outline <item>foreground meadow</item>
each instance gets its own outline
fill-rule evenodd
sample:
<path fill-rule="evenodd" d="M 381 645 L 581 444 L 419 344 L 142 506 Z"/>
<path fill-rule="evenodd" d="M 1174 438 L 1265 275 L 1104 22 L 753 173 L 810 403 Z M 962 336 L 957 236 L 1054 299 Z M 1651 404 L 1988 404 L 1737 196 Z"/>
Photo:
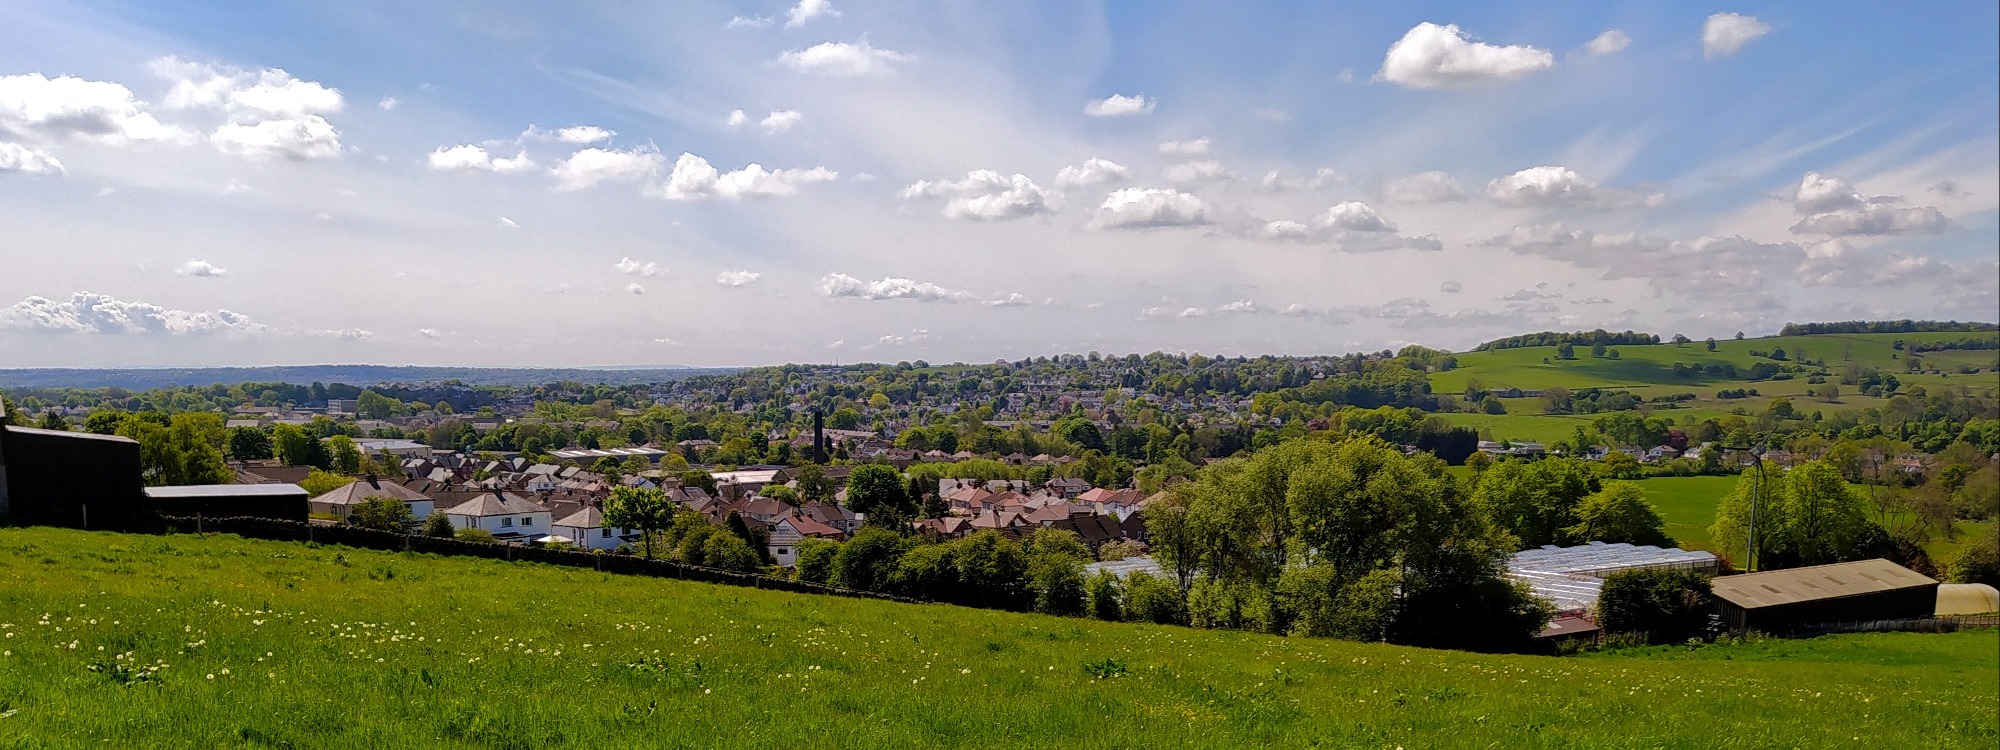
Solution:
<path fill-rule="evenodd" d="M 0 530 L 0 748 L 431 747 L 1773 747 L 1992 747 L 1999 738 L 2000 640 L 1992 630 L 1943 635 L 1888 634 L 1558 658 L 1486 655 L 798 595 L 500 562 L 405 555 L 214 536 L 137 536 L 44 529 Z"/>

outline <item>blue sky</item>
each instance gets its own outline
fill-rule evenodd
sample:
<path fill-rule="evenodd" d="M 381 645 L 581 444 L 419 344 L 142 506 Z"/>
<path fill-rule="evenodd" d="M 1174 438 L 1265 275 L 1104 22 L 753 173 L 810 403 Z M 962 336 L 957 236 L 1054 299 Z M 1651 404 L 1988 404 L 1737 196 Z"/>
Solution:
<path fill-rule="evenodd" d="M 1983 4 L 1483 4 L 807 2 L 799 3 L 14 3 L 0 9 L 0 161 L 0 361 L 19 366 L 170 366 L 336 362 L 515 365 L 990 359 L 1059 352 L 1322 353 L 1419 343 L 1452 348 L 1527 330 L 1615 327 L 1698 336 L 1769 332 L 1785 321 L 1891 317 L 2000 319 L 2000 11 Z"/>

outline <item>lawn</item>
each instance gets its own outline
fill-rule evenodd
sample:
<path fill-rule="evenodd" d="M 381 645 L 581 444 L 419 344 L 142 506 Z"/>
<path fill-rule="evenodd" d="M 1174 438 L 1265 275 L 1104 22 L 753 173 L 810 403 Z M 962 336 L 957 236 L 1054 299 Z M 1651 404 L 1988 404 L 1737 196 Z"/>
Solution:
<path fill-rule="evenodd" d="M 2000 733 L 1994 710 L 2000 639 L 1994 632 L 1877 635 L 1584 658 L 1497 656 L 789 594 L 495 561 L 428 557 L 213 536 L 154 537 L 39 529 L 0 529 L 0 748 L 109 747 L 815 747 L 1109 748 L 1114 747 L 1834 747 L 1992 747 Z"/>

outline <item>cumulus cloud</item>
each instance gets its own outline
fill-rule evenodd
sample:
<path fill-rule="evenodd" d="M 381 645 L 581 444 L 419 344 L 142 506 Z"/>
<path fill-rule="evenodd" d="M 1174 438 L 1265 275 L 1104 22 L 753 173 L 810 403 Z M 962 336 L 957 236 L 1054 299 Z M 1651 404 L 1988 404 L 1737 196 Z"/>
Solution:
<path fill-rule="evenodd" d="M 1267 222 L 1248 233 L 1251 238 L 1306 243 L 1330 243 L 1335 249 L 1347 252 L 1371 252 L 1401 249 L 1431 251 L 1443 249 L 1441 242 L 1432 236 L 1410 237 L 1396 235 L 1397 226 L 1367 204 L 1350 200 L 1330 207 L 1309 223 L 1283 219 Z"/>
<path fill-rule="evenodd" d="M 1501 46 L 1474 41 L 1456 26 L 1423 22 L 1414 27 L 1390 47 L 1376 78 L 1411 88 L 1425 89 L 1475 85 L 1510 80 L 1552 68 L 1555 64 L 1553 55 L 1549 51 L 1525 45 Z"/>
<path fill-rule="evenodd" d="M 797 111 L 789 110 L 773 111 L 760 121 L 759 125 L 761 129 L 768 133 L 779 133 L 790 129 L 802 121 L 803 115 Z"/>
<path fill-rule="evenodd" d="M 751 197 L 782 196 L 796 195 L 799 185 L 836 180 L 839 174 L 825 168 L 767 170 L 754 162 L 741 169 L 725 173 L 718 170 L 703 158 L 689 153 L 683 153 L 678 157 L 666 182 L 654 194 L 669 200 L 736 199 Z"/>
<path fill-rule="evenodd" d="M 222 152 L 257 158 L 277 157 L 297 160 L 336 157 L 342 152 L 338 131 L 322 116 L 340 111 L 345 103 L 340 90 L 297 78 L 280 68 L 252 70 L 193 62 L 174 57 L 156 59 L 149 65 L 156 76 L 174 82 L 162 103 L 172 109 L 210 108 L 226 112 L 229 121 L 210 134 L 209 139 Z"/>
<path fill-rule="evenodd" d="M 1466 199 L 1465 190 L 1448 174 L 1442 171 L 1426 171 L 1390 181 L 1383 188 L 1383 198 L 1389 202 L 1408 204 L 1452 202 Z"/>
<path fill-rule="evenodd" d="M 58 301 L 33 295 L 0 312 L 0 328 L 88 334 L 146 334 L 181 335 L 223 333 L 257 333 L 265 328 L 244 315 L 224 309 L 212 311 L 191 311 L 167 308 L 145 302 L 120 300 L 110 296 L 88 292 L 75 292 L 67 301 Z"/>
<path fill-rule="evenodd" d="M 942 213 L 948 217 L 978 220 L 1000 220 L 1026 217 L 1051 212 L 1059 200 L 1059 196 L 1039 186 L 1023 174 L 1005 176 L 994 170 L 974 170 L 960 181 L 921 181 L 911 184 L 899 193 L 901 198 L 940 197 L 948 199 Z"/>
<path fill-rule="evenodd" d="M 1018 293 L 1008 293 L 1006 295 L 985 301 L 983 305 L 994 307 L 1002 307 L 1025 306 L 1031 304 L 1031 301 L 1023 295 Z"/>
<path fill-rule="evenodd" d="M 643 180 L 656 173 L 664 161 L 663 155 L 655 149 L 648 147 L 627 150 L 615 150 L 589 147 L 578 151 L 549 171 L 558 180 L 558 190 L 574 190 L 588 188 L 603 182 L 627 182 Z"/>
<path fill-rule="evenodd" d="M 775 22 L 774 17 L 764 16 L 734 16 L 725 25 L 725 29 L 760 29 L 767 28 Z"/>
<path fill-rule="evenodd" d="M 1321 224 L 1337 229 L 1364 232 L 1394 232 L 1397 228 L 1364 202 L 1347 201 L 1337 204 L 1329 208 L 1321 217 Z"/>
<path fill-rule="evenodd" d="M 740 109 L 734 109 L 725 120 L 725 124 L 731 128 L 738 128 L 748 123 L 750 119 L 746 113 Z"/>
<path fill-rule="evenodd" d="M 144 109 L 126 86 L 114 82 L 92 81 L 70 76 L 48 78 L 38 73 L 0 76 L 0 134 L 45 141 L 80 138 L 115 144 L 133 141 L 181 139 L 185 134 L 178 129 L 164 124 Z"/>
<path fill-rule="evenodd" d="M 372 330 L 358 328 L 349 328 L 345 329 L 336 329 L 309 331 L 305 335 L 318 337 L 343 339 L 350 341 L 359 341 L 372 338 L 375 334 Z"/>
<path fill-rule="evenodd" d="M 976 297 L 967 291 L 948 289 L 932 283 L 897 277 L 888 277 L 873 281 L 867 281 L 841 273 L 834 273 L 824 276 L 815 287 L 822 295 L 838 298 L 855 298 L 876 301 L 906 299 L 928 302 L 955 302 L 972 300 Z"/>
<path fill-rule="evenodd" d="M 1211 153 L 1211 141 L 1207 138 L 1164 142 L 1158 145 L 1158 151 L 1163 154 L 1176 155 L 1205 155 Z"/>
<path fill-rule="evenodd" d="M 627 285 L 625 292 L 635 295 L 643 295 L 646 291 L 642 285 L 636 282 L 634 282 Z"/>
<path fill-rule="evenodd" d="M 1164 169 L 1163 176 L 1169 181 L 1181 183 L 1233 180 L 1235 175 L 1217 160 L 1200 160 L 1171 165 Z"/>
<path fill-rule="evenodd" d="M 1210 207 L 1197 196 L 1171 189 L 1134 187 L 1114 190 L 1096 210 L 1090 224 L 1093 228 L 1108 229 L 1132 229 L 1156 227 L 1199 225 L 1209 223 Z"/>
<path fill-rule="evenodd" d="M 1665 194 L 1633 191 L 1604 187 L 1587 180 L 1568 168 L 1559 166 L 1537 166 L 1489 181 L 1487 193 L 1491 199 L 1504 205 L 1544 208 L 1576 208 L 1602 210 L 1635 207 L 1653 207 L 1665 203 Z"/>
<path fill-rule="evenodd" d="M 841 12 L 833 8 L 829 0 L 802 0 L 787 12 L 787 20 L 783 27 L 788 29 L 799 28 L 814 20 L 822 18 L 836 18 L 841 16 Z"/>
<path fill-rule="evenodd" d="M 448 147 L 440 147 L 427 156 L 427 163 L 430 169 L 442 171 L 481 171 L 514 172 L 524 171 L 534 168 L 535 164 L 525 151 L 521 151 L 513 158 L 492 158 L 484 148 L 476 145 L 465 144 Z"/>
<path fill-rule="evenodd" d="M 1711 15 L 1705 20 L 1702 37 L 1704 56 L 1710 58 L 1734 55 L 1750 42 L 1767 34 L 1771 28 L 1754 17 L 1725 12 Z"/>
<path fill-rule="evenodd" d="M 557 131 L 556 138 L 559 142 L 574 144 L 589 144 L 607 140 L 615 136 L 617 132 L 595 126 L 582 125 L 562 128 Z"/>
<path fill-rule="evenodd" d="M 878 76 L 893 73 L 897 67 L 910 61 L 910 56 L 895 51 L 875 48 L 864 40 L 855 43 L 826 42 L 803 49 L 787 51 L 775 61 L 776 65 L 798 72 L 819 75 L 848 77 L 859 76 Z"/>
<path fill-rule="evenodd" d="M 400 103 L 397 97 L 393 96 L 385 96 L 377 101 L 377 107 L 384 111 L 393 111 Z"/>
<path fill-rule="evenodd" d="M 1585 45 L 1585 51 L 1592 56 L 1606 56 L 1620 52 L 1627 48 L 1632 40 L 1627 33 L 1619 29 L 1611 29 L 1600 34 Z"/>
<path fill-rule="evenodd" d="M 1461 282 L 1457 280 L 1446 280 L 1440 285 L 1439 292 L 1455 294 L 1462 292 L 1463 286 Z"/>
<path fill-rule="evenodd" d="M 1081 165 L 1064 167 L 1056 175 L 1054 183 L 1058 188 L 1080 187 L 1121 181 L 1126 178 L 1128 171 L 1123 165 L 1107 160 L 1093 157 L 1087 160 Z"/>
<path fill-rule="evenodd" d="M 1861 287 L 1899 286 L 1917 282 L 1928 282 L 1943 285 L 1966 276 L 1964 269 L 1924 256 L 1897 251 L 1877 252 L 1860 251 L 1844 241 L 1838 239 L 1805 245 L 1804 256 L 1794 269 L 1795 278 L 1804 286 Z"/>
<path fill-rule="evenodd" d="M 646 277 L 665 275 L 668 269 L 653 262 L 642 262 L 626 257 L 621 257 L 620 261 L 614 264 L 614 269 L 622 274 Z"/>
<path fill-rule="evenodd" d="M 744 270 L 726 271 L 719 274 L 716 280 L 718 284 L 729 287 L 741 287 L 757 282 L 761 277 L 760 273 Z"/>
<path fill-rule="evenodd" d="M 227 276 L 227 270 L 204 260 L 189 260 L 178 268 L 176 272 L 179 275 L 207 278 Z"/>
<path fill-rule="evenodd" d="M 1954 224 L 1936 207 L 1904 207 L 1901 196 L 1863 196 L 1844 180 L 1808 171 L 1791 197 L 1794 211 L 1804 217 L 1790 229 L 1793 233 L 1838 236 L 1872 236 L 1939 233 L 1953 228 Z"/>
<path fill-rule="evenodd" d="M 1688 240 L 1675 240 L 1632 233 L 1604 233 L 1557 224 L 1518 226 L 1505 235 L 1486 241 L 1486 245 L 1508 248 L 1517 253 L 1571 263 L 1579 268 L 1604 269 L 1603 279 L 1642 279 L 1657 291 L 1705 300 L 1725 300 L 1736 306 L 1773 305 L 1778 297 L 1766 289 L 1765 269 L 1783 268 L 1800 262 L 1805 252 L 1797 243 L 1763 243 L 1740 237 L 1700 237 Z"/>
<path fill-rule="evenodd" d="M 421 337 L 434 340 L 442 338 L 444 334 L 436 328 L 420 328 L 415 332 Z"/>
<path fill-rule="evenodd" d="M 1277 170 L 1268 171 L 1260 182 L 1261 188 L 1272 191 L 1283 191 L 1316 189 L 1340 180 L 1340 174 L 1331 168 L 1320 168 L 1309 177 L 1287 177 Z"/>
<path fill-rule="evenodd" d="M 1115 117 L 1145 115 L 1150 114 L 1156 106 L 1155 101 L 1143 95 L 1126 96 L 1121 94 L 1114 94 L 1106 98 L 1089 102 L 1085 108 L 1085 114 L 1092 117 Z"/>
<path fill-rule="evenodd" d="M 0 142 L 0 172 L 21 172 L 31 174 L 54 175 L 63 175 L 65 170 L 60 160 L 45 150 L 35 149 L 14 143 Z"/>

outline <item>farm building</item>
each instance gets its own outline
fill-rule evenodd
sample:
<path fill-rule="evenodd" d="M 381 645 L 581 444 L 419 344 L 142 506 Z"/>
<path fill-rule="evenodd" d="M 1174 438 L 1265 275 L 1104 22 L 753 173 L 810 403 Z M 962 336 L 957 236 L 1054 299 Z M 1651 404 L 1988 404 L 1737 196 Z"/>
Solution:
<path fill-rule="evenodd" d="M 1594 608 L 1606 576 L 1625 570 L 1650 569 L 1682 569 L 1713 574 L 1719 569 L 1719 560 L 1713 553 L 1624 543 L 1591 542 L 1587 544 L 1569 547 L 1546 546 L 1517 553 L 1509 561 L 1508 577 L 1527 583 L 1537 595 L 1554 603 L 1558 612 L 1585 612 Z"/>
<path fill-rule="evenodd" d="M 1931 617 L 1938 605 L 1938 582 L 1883 559 L 1869 560 L 1720 577 L 1711 584 L 1721 616 L 1736 631 L 1752 629 L 1777 632 L 1815 624 Z"/>
<path fill-rule="evenodd" d="M 150 487 L 143 491 L 158 513 L 171 516 L 252 516 L 304 522 L 308 519 L 307 491 L 294 484 L 227 484 L 184 486 Z"/>
<path fill-rule="evenodd" d="M 2000 591 L 1989 585 L 1983 584 L 1942 584 L 1938 586 L 1937 603 L 1935 611 L 1936 616 L 1951 616 L 1974 615 L 2000 612 Z"/>

